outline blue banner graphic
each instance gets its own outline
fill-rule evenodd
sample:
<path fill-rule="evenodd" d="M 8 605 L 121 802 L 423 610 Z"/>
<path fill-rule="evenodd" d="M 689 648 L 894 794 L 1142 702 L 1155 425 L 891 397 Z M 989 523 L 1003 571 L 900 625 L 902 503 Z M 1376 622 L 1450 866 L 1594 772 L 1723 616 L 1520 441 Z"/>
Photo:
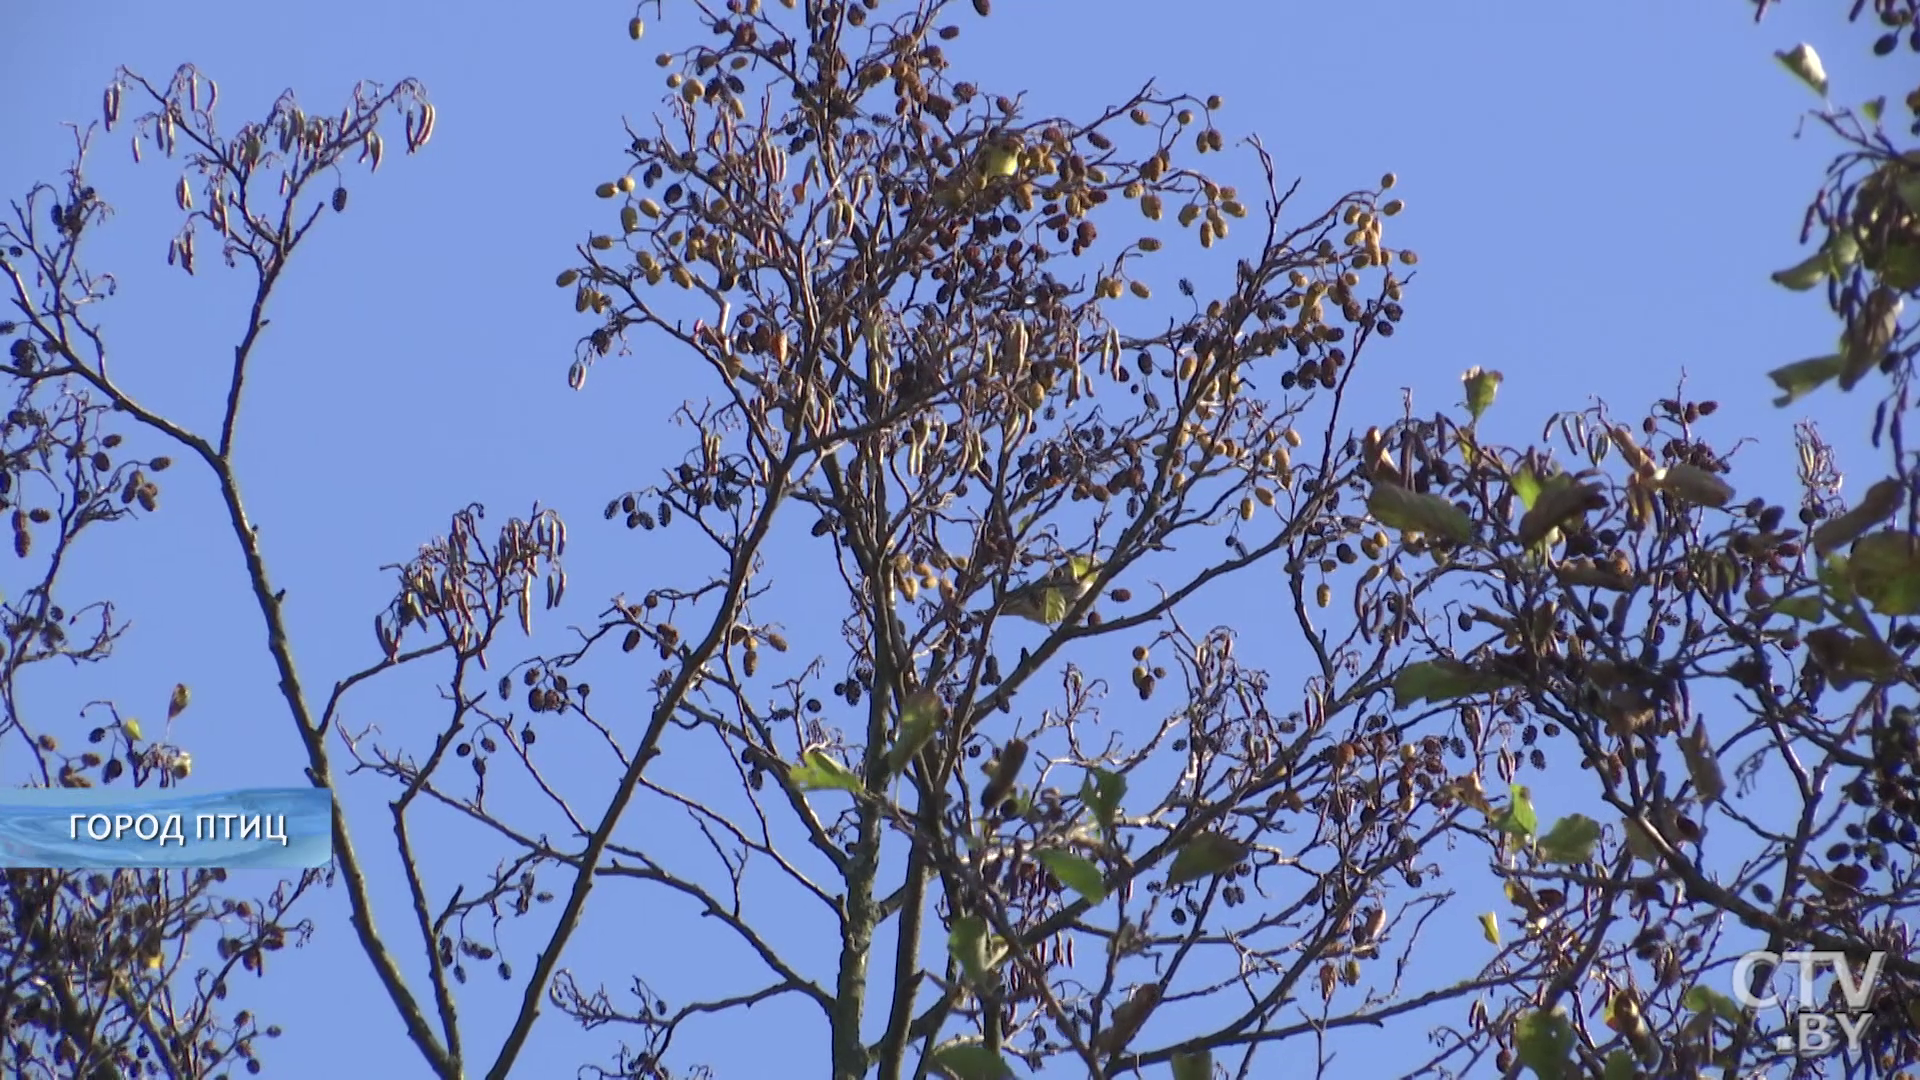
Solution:
<path fill-rule="evenodd" d="M 155 868 L 299 869 L 326 866 L 331 860 L 332 795 L 328 789 L 300 787 L 189 794 L 156 791 L 59 788 L 0 789 L 0 867 L 46 869 Z"/>

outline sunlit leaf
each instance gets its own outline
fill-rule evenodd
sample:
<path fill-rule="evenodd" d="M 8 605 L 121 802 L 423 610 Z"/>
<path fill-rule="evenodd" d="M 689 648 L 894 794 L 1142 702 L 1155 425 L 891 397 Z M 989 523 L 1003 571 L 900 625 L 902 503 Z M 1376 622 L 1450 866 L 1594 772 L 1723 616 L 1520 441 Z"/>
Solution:
<path fill-rule="evenodd" d="M 1512 485 L 1516 495 L 1524 509 L 1532 509 L 1543 487 L 1543 481 L 1530 469 L 1522 468 L 1515 473 L 1512 479 Z"/>
<path fill-rule="evenodd" d="M 1384 525 L 1405 532 L 1417 532 L 1465 543 L 1473 538 L 1472 520 L 1450 501 L 1438 495 L 1416 493 L 1397 484 L 1379 483 L 1374 486 L 1367 505 L 1372 516 Z"/>
<path fill-rule="evenodd" d="M 1441 702 L 1475 694 L 1488 692 L 1511 684 L 1511 680 L 1477 670 L 1462 661 L 1442 658 L 1408 664 L 1397 673 L 1394 682 L 1395 707 L 1400 710 L 1422 702 Z"/>
<path fill-rule="evenodd" d="M 1210 1051 L 1203 1050 L 1175 1052 L 1170 1058 L 1173 1080 L 1210 1080 L 1213 1075 L 1213 1059 Z"/>
<path fill-rule="evenodd" d="M 1882 247 L 1876 272 L 1883 283 L 1894 289 L 1905 292 L 1920 287 L 1920 244 L 1891 239 Z"/>
<path fill-rule="evenodd" d="M 1037 853 L 1036 857 L 1054 876 L 1061 884 L 1096 905 L 1104 901 L 1106 894 L 1102 873 L 1094 863 L 1086 859 L 1064 851 L 1056 850 L 1045 850 Z"/>
<path fill-rule="evenodd" d="M 1734 497 L 1734 489 L 1714 473 L 1695 465 L 1681 463 L 1664 468 L 1657 474 L 1656 483 L 1660 489 L 1684 501 L 1698 506 L 1723 507 Z"/>
<path fill-rule="evenodd" d="M 931 1055 L 931 1066 L 949 1080 L 1010 1080 L 1014 1075 L 1004 1058 L 976 1039 L 955 1040 L 936 1048 Z"/>
<path fill-rule="evenodd" d="M 1860 538 L 1851 548 L 1848 571 L 1856 592 L 1880 614 L 1893 616 L 1920 614 L 1920 539 L 1898 529 L 1876 532 Z"/>
<path fill-rule="evenodd" d="M 1180 848 L 1169 869 L 1167 879 L 1168 885 L 1178 885 L 1226 872 L 1241 862 L 1250 850 L 1247 845 L 1222 833 L 1205 832 L 1196 835 Z"/>
<path fill-rule="evenodd" d="M 1552 533 L 1587 513 L 1604 507 L 1606 503 L 1604 491 L 1597 485 L 1580 482 L 1570 475 L 1561 474 L 1543 482 L 1518 526 L 1518 539 L 1524 547 L 1530 548 L 1549 538 Z"/>
<path fill-rule="evenodd" d="M 1728 996 L 1724 995 L 1704 984 L 1695 984 L 1684 993 L 1681 1003 L 1683 1007 L 1692 1012 L 1716 1015 L 1735 1023 L 1742 1021 L 1743 1013 L 1740 1005 Z"/>
<path fill-rule="evenodd" d="M 1524 841 L 1533 840 L 1538 826 L 1537 813 L 1532 803 L 1529 789 L 1525 786 L 1516 784 L 1511 786 L 1510 801 L 1491 816 L 1489 823 L 1498 830 Z"/>
<path fill-rule="evenodd" d="M 1887 98 L 1883 95 L 1862 103 L 1859 111 L 1873 124 L 1877 126 L 1881 123 Z"/>
<path fill-rule="evenodd" d="M 1712 742 L 1703 720 L 1697 720 L 1693 729 L 1678 740 L 1689 774 L 1703 803 L 1711 803 L 1721 798 L 1725 791 L 1725 783 Z"/>
<path fill-rule="evenodd" d="M 1504 377 L 1499 371 L 1488 371 L 1474 365 L 1462 376 L 1466 397 L 1466 405 L 1473 420 L 1477 421 L 1492 405 Z"/>
<path fill-rule="evenodd" d="M 1809 45 L 1802 43 L 1789 50 L 1776 51 L 1775 56 L 1787 70 L 1823 98 L 1827 96 L 1829 83 L 1824 67 L 1816 51 Z"/>
<path fill-rule="evenodd" d="M 1878 682 L 1895 677 L 1902 669 L 1899 656 L 1876 638 L 1863 634 L 1857 635 L 1835 626 L 1823 626 L 1808 633 L 1804 639 L 1811 657 L 1837 689 L 1843 690 L 1859 681 Z"/>
<path fill-rule="evenodd" d="M 899 730 L 889 753 L 889 766 L 894 774 L 902 773 L 939 728 L 944 707 L 937 694 L 929 689 L 923 689 L 911 695 L 902 706 Z"/>
<path fill-rule="evenodd" d="M 1601 834 L 1601 827 L 1597 821 L 1577 813 L 1561 818 L 1538 840 L 1536 849 L 1542 859 L 1550 863 L 1574 865 L 1584 864 L 1590 861 Z"/>
<path fill-rule="evenodd" d="M 178 683 L 174 687 L 170 697 L 167 715 L 169 721 L 173 720 L 186 710 L 190 704 L 191 696 L 189 687 L 183 683 Z"/>
<path fill-rule="evenodd" d="M 1831 262 L 1827 253 L 1823 248 L 1788 269 L 1773 272 L 1769 277 L 1773 282 L 1794 291 L 1807 291 L 1823 283 L 1829 275 Z"/>
<path fill-rule="evenodd" d="M 120 727 L 129 742 L 137 742 L 143 739 L 143 729 L 137 718 L 129 716 L 123 718 L 120 722 Z"/>
<path fill-rule="evenodd" d="M 1491 945 L 1499 946 L 1501 938 L 1497 913 L 1487 912 L 1478 916 L 1483 936 Z"/>
<path fill-rule="evenodd" d="M 1870 291 L 1848 323 L 1842 342 L 1842 360 L 1839 384 L 1842 390 L 1850 390 L 1882 363 L 1898 333 L 1900 316 L 1904 308 L 1904 298 L 1884 282 Z"/>
<path fill-rule="evenodd" d="M 1094 813 L 1097 822 L 1104 833 L 1111 836 L 1127 786 L 1125 775 L 1098 768 L 1090 768 L 1081 787 L 1080 798 Z"/>
<path fill-rule="evenodd" d="M 803 790 L 843 790 L 856 793 L 864 791 L 864 786 L 859 777 L 830 755 L 820 750 L 808 750 L 803 754 L 801 763 L 793 768 L 790 777 Z"/>
<path fill-rule="evenodd" d="M 1841 355 L 1835 354 L 1795 362 L 1769 372 L 1769 377 L 1784 393 L 1773 401 L 1777 406 L 1784 407 L 1804 397 L 1839 375 L 1843 367 Z"/>
<path fill-rule="evenodd" d="M 1574 1028 L 1562 1010 L 1551 1012 L 1535 1011 L 1522 1016 L 1516 1024 L 1515 1038 L 1518 1061 L 1533 1071 L 1538 1080 L 1560 1080 L 1568 1075 L 1568 1067 L 1576 1038 Z"/>
<path fill-rule="evenodd" d="M 990 987 L 993 983 L 993 970 L 1004 959 L 1006 952 L 997 938 L 990 934 L 987 922 L 980 916 L 968 915 L 954 919 L 949 932 L 948 949 L 970 982 L 977 987 Z"/>
<path fill-rule="evenodd" d="M 1773 612 L 1806 622 L 1815 622 L 1821 619 L 1825 612 L 1825 604 L 1819 596 L 1812 594 L 1805 594 L 1800 596 L 1782 597 L 1774 601 L 1770 607 Z"/>

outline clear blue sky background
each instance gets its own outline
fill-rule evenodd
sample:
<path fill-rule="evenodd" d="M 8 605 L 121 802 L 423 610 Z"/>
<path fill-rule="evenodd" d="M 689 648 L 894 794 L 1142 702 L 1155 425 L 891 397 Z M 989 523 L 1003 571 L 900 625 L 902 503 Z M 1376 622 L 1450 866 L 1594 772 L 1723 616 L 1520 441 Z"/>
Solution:
<path fill-rule="evenodd" d="M 1388 239 L 1423 256 L 1401 334 L 1372 348 L 1358 423 L 1390 420 L 1406 387 L 1425 412 L 1455 403 L 1462 369 L 1478 363 L 1508 376 L 1492 429 L 1513 441 L 1535 437 L 1546 414 L 1603 395 L 1628 412 L 1671 390 L 1683 369 L 1724 407 L 1714 437 L 1752 436 L 1737 481 L 1769 468 L 1784 482 L 1796 417 L 1858 417 L 1826 395 L 1784 412 L 1769 405 L 1768 367 L 1829 350 L 1835 330 L 1818 299 L 1785 295 L 1765 275 L 1798 260 L 1794 232 L 1831 145 L 1792 134 L 1811 97 L 1768 54 L 1806 39 L 1821 49 L 1842 102 L 1867 96 L 1866 40 L 1833 3 L 1789 2 L 1756 29 L 1746 2 L 1400 4 L 1001 0 L 984 24 L 959 5 L 955 75 L 1000 92 L 1025 90 L 1036 113 L 1083 113 L 1156 78 L 1164 88 L 1225 95 L 1228 135 L 1260 132 L 1311 208 L 1394 169 L 1409 207 Z M 572 621 L 585 623 L 606 595 L 642 591 L 686 549 L 600 522 L 603 503 L 679 454 L 684 436 L 662 423 L 678 397 L 657 382 L 658 353 L 601 361 L 581 394 L 564 385 L 579 320 L 551 281 L 589 230 L 607 228 L 610 209 L 591 189 L 624 170 L 622 117 L 645 118 L 663 92 L 653 56 L 698 32 L 677 2 L 633 45 L 621 3 L 528 4 L 345 0 L 322 4 L 7 1 L 0 57 L 0 192 L 12 199 L 65 165 L 71 141 L 59 122 L 96 118 L 100 89 L 122 62 L 158 81 L 189 60 L 219 80 L 228 130 L 292 86 L 310 110 L 334 110 L 355 79 L 422 78 L 440 112 L 433 145 L 416 159 L 394 153 L 376 178 L 350 172 L 351 210 L 325 224 L 286 280 L 250 386 L 239 463 L 274 574 L 287 589 L 302 674 L 316 693 L 374 656 L 368 616 L 392 595 L 380 564 L 402 561 L 472 499 L 503 519 L 542 499 L 572 521 Z M 100 530 L 68 584 L 69 596 L 108 591 L 136 626 L 109 666 L 35 675 L 27 702 L 41 725 L 100 695 L 155 716 L 175 680 L 196 690 L 181 731 L 203 788 L 299 782 L 301 768 L 236 554 L 204 475 L 170 472 L 162 513 L 137 525 Z M 121 213 L 91 244 L 91 265 L 117 274 L 123 291 L 105 312 L 123 378 L 151 405 L 203 431 L 216 426 L 227 355 L 243 315 L 241 280 L 207 258 L 197 281 L 165 267 L 173 174 L 155 155 L 135 170 L 119 133 L 100 142 L 91 179 Z M 272 1077 L 410 1076 L 421 1068 L 328 895 L 305 910 L 322 924 L 316 946 L 277 960 L 260 1007 L 289 1030 L 267 1061 Z M 589 981 L 637 971 L 675 1002 L 716 982 L 715 942 L 676 909 L 609 888 L 569 963 Z M 820 1062 L 819 1026 L 793 1005 L 691 1030 L 685 1061 L 708 1061 L 729 1077 L 791 1074 L 794 1061 Z M 430 684 L 415 678 L 354 698 L 347 719 L 402 730 L 412 717 L 441 715 Z M 550 1011 L 522 1063 L 525 1076 L 560 1076 L 603 1053 Z M 402 930 L 379 790 L 349 786 L 363 850 L 375 857 L 389 932 Z M 1209 616 L 1236 624 L 1284 676 L 1287 638 L 1261 629 L 1270 600 L 1244 593 L 1207 598 Z M 477 1065 L 520 989 L 479 978 L 463 1008 Z M 1350 1048 L 1336 1075 L 1369 1077 L 1402 1057 L 1381 1039 Z M 1183 251 L 1157 264 L 1163 290 L 1181 272 L 1208 283 L 1232 263 Z M 1429 947 L 1476 965 L 1485 946 L 1464 924 Z M 461 834 L 447 833 L 431 861 L 451 867 Z M 460 865 L 479 871 L 496 849 L 475 846 Z M 1860 433 L 1836 423 L 1830 435 L 1849 447 Z M 816 585 L 785 580 L 803 603 Z"/>

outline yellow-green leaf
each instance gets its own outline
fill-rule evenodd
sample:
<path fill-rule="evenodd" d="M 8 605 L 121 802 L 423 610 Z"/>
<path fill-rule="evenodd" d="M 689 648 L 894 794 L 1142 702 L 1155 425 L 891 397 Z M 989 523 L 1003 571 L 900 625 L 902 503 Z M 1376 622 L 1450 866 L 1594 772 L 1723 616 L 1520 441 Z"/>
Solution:
<path fill-rule="evenodd" d="M 831 790 L 835 789 L 858 793 L 865 789 L 859 777 L 830 755 L 820 750 L 808 750 L 803 754 L 801 763 L 791 770 L 791 779 L 803 790 Z"/>
<path fill-rule="evenodd" d="M 1591 511 L 1603 508 L 1606 504 L 1605 491 L 1597 485 L 1579 482 L 1569 475 L 1561 474 L 1541 482 L 1519 524 L 1518 539 L 1524 547 L 1530 548 L 1549 538 L 1553 532 Z"/>
<path fill-rule="evenodd" d="M 1177 1051 L 1172 1054 L 1170 1062 L 1172 1071 L 1173 1080 L 1211 1080 L 1213 1073 L 1213 1059 L 1210 1051 L 1203 1049 L 1194 1051 Z"/>
<path fill-rule="evenodd" d="M 1882 282 L 1895 289 L 1904 292 L 1920 286 L 1920 244 L 1889 240 L 1880 253 L 1879 265 L 1875 269 Z"/>
<path fill-rule="evenodd" d="M 1499 371 L 1488 371 L 1474 365 L 1462 376 L 1466 397 L 1466 405 L 1472 420 L 1476 421 L 1492 406 L 1504 377 Z"/>
<path fill-rule="evenodd" d="M 1743 1010 L 1737 1002 L 1704 984 L 1695 984 L 1684 993 L 1681 1002 L 1682 1006 L 1692 1012 L 1712 1014 L 1738 1024 L 1743 1018 Z"/>
<path fill-rule="evenodd" d="M 1802 43 L 1789 50 L 1776 51 L 1775 56 L 1786 69 L 1823 98 L 1827 96 L 1829 83 L 1824 67 L 1816 51 L 1809 45 Z"/>
<path fill-rule="evenodd" d="M 1403 532 L 1417 532 L 1465 543 L 1473 538 L 1472 520 L 1462 511 L 1442 496 L 1417 493 L 1393 483 L 1380 483 L 1375 485 L 1368 501 L 1368 510 L 1380 523 Z"/>
<path fill-rule="evenodd" d="M 1195 836 L 1182 846 L 1175 856 L 1169 869 L 1167 879 L 1168 885 L 1179 885 L 1226 872 L 1240 863 L 1250 850 L 1247 845 L 1225 834 L 1214 832 L 1203 832 Z"/>
<path fill-rule="evenodd" d="M 1774 272 L 1769 276 L 1773 282 L 1794 291 L 1805 291 L 1813 288 L 1826 280 L 1830 271 L 1831 261 L 1827 252 L 1823 248 L 1790 268 Z"/>
<path fill-rule="evenodd" d="M 129 742 L 137 742 L 143 739 L 143 730 L 137 718 L 127 716 L 120 721 L 121 728 Z"/>
<path fill-rule="evenodd" d="M 1852 546 L 1847 571 L 1857 594 L 1869 602 L 1878 614 L 1893 616 L 1920 614 L 1920 540 L 1902 530 L 1890 529 L 1863 536 Z"/>
<path fill-rule="evenodd" d="M 167 717 L 170 722 L 186 710 L 190 703 L 190 691 L 187 685 L 179 682 L 173 689 L 170 698 Z"/>
<path fill-rule="evenodd" d="M 1841 355 L 1835 354 L 1803 360 L 1769 371 L 1769 378 L 1783 391 L 1783 395 L 1775 399 L 1776 406 L 1784 407 L 1804 397 L 1839 375 L 1844 367 Z"/>
<path fill-rule="evenodd" d="M 1636 1072 L 1633 1055 L 1629 1051 L 1622 1049 L 1616 1049 L 1608 1054 L 1604 1065 L 1603 1080 L 1635 1080 Z"/>
<path fill-rule="evenodd" d="M 1686 502 L 1701 506 L 1723 507 L 1734 497 L 1734 489 L 1717 475 L 1699 466 L 1682 463 L 1666 467 L 1658 472 L 1656 482 L 1659 488 Z"/>
<path fill-rule="evenodd" d="M 1538 1080 L 1563 1080 L 1569 1073 L 1568 1067 L 1576 1039 L 1575 1031 L 1562 1009 L 1550 1013 L 1535 1011 L 1522 1016 L 1516 1024 L 1516 1055 L 1520 1063 L 1532 1070 Z"/>
<path fill-rule="evenodd" d="M 1089 860 L 1061 850 L 1044 850 L 1037 853 L 1036 857 L 1041 864 L 1046 867 L 1061 884 L 1096 905 L 1104 901 L 1106 892 L 1102 874 L 1098 867 Z"/>
<path fill-rule="evenodd" d="M 1842 360 L 1839 384 L 1842 390 L 1850 390 L 1868 374 L 1877 369 L 1887 354 L 1898 332 L 1900 315 L 1904 307 L 1904 298 L 1884 282 L 1871 290 L 1850 321 L 1842 340 Z"/>
<path fill-rule="evenodd" d="M 1812 594 L 1805 594 L 1800 596 L 1782 597 L 1774 601 L 1771 606 L 1772 611 L 1804 622 L 1815 622 L 1821 619 L 1825 613 L 1825 604 L 1819 596 Z"/>
<path fill-rule="evenodd" d="M 1562 818 L 1538 840 L 1536 849 L 1543 860 L 1550 863 L 1580 865 L 1590 861 L 1601 834 L 1601 827 L 1597 821 L 1577 813 Z"/>
<path fill-rule="evenodd" d="M 1492 912 L 1481 913 L 1478 917 L 1484 938 L 1491 944 L 1496 946 L 1500 945 L 1500 932 L 1497 914 Z"/>
<path fill-rule="evenodd" d="M 993 984 L 993 972 L 1006 954 L 998 939 L 989 933 L 988 923 L 979 916 L 969 915 L 954 919 L 949 932 L 948 949 L 969 981 L 977 987 L 986 988 Z"/>
<path fill-rule="evenodd" d="M 1489 692 L 1510 684 L 1510 680 L 1477 670 L 1466 663 L 1454 659 L 1443 658 L 1408 664 L 1397 673 L 1394 682 L 1395 709 L 1401 709 L 1424 702 L 1442 702 L 1476 694 Z"/>
<path fill-rule="evenodd" d="M 1537 814 L 1530 797 L 1530 791 L 1526 786 L 1515 784 L 1511 786 L 1509 802 L 1490 817 L 1490 824 L 1499 831 L 1512 835 L 1524 842 L 1532 840 L 1537 830 L 1538 822 Z"/>
<path fill-rule="evenodd" d="M 894 775 L 903 772 L 938 729 L 945 708 L 937 694 L 929 689 L 922 689 L 909 696 L 902 706 L 899 730 L 889 753 L 889 764 Z"/>
<path fill-rule="evenodd" d="M 951 1041 L 935 1049 L 931 1056 L 931 1065 L 947 1080 L 1010 1080 L 1014 1075 L 1004 1058 L 976 1038 Z"/>
<path fill-rule="evenodd" d="M 1080 794 L 1081 801 L 1093 811 L 1096 821 L 1104 834 L 1111 836 L 1118 817 L 1121 801 L 1127 789 L 1126 779 L 1123 775 L 1098 768 L 1091 768 L 1087 770 Z"/>

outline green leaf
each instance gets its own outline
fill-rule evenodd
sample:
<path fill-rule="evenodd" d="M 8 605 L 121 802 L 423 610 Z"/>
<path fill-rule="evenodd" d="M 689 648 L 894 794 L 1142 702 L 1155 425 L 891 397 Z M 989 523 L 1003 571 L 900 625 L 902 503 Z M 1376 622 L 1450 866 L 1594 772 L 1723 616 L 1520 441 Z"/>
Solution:
<path fill-rule="evenodd" d="M 1496 946 L 1500 945 L 1500 934 L 1498 918 L 1494 912 L 1487 912 L 1479 915 L 1478 919 L 1484 938 L 1491 944 Z"/>
<path fill-rule="evenodd" d="M 1516 1045 L 1518 1061 L 1533 1071 L 1540 1080 L 1560 1080 L 1567 1075 L 1569 1062 L 1575 1042 L 1575 1030 L 1561 1009 L 1550 1013 L 1535 1011 L 1522 1016 L 1516 1024 Z"/>
<path fill-rule="evenodd" d="M 1544 485 L 1542 479 L 1530 469 L 1522 468 L 1513 477 L 1512 486 L 1524 509 L 1532 509 Z"/>
<path fill-rule="evenodd" d="M 1772 611 L 1804 622 L 1814 622 L 1820 620 L 1825 612 L 1825 604 L 1818 595 L 1806 594 L 1798 596 L 1778 598 L 1771 606 Z"/>
<path fill-rule="evenodd" d="M 998 1054 L 976 1039 L 955 1040 L 936 1048 L 931 1055 L 931 1065 L 949 1080 L 1010 1080 L 1014 1075 L 1006 1061 Z"/>
<path fill-rule="evenodd" d="M 988 925 L 983 917 L 970 915 L 954 919 L 949 933 L 948 949 L 971 984 L 980 988 L 989 988 L 993 983 L 993 970 L 1006 955 L 998 940 L 990 934 Z"/>
<path fill-rule="evenodd" d="M 1882 282 L 1897 290 L 1905 292 L 1920 286 L 1920 244 L 1904 243 L 1897 240 L 1889 240 L 1881 251 L 1880 264 L 1876 270 Z"/>
<path fill-rule="evenodd" d="M 1037 853 L 1036 857 L 1040 863 L 1048 869 L 1060 883 L 1096 905 L 1104 901 L 1106 894 L 1102 873 L 1094 863 L 1086 859 L 1061 850 L 1044 850 Z"/>
<path fill-rule="evenodd" d="M 1852 508 L 1823 522 L 1813 533 L 1812 540 L 1816 554 L 1825 555 L 1858 538 L 1896 512 L 1905 501 L 1906 485 L 1898 479 L 1886 478 L 1873 484 Z"/>
<path fill-rule="evenodd" d="M 1384 525 L 1405 532 L 1419 532 L 1463 543 L 1473 540 L 1473 527 L 1471 519 L 1450 501 L 1438 495 L 1420 494 L 1395 484 L 1381 483 L 1375 485 L 1367 503 L 1369 512 Z"/>
<path fill-rule="evenodd" d="M 1775 56 L 1788 71 L 1823 98 L 1827 95 L 1829 82 L 1819 56 L 1812 46 L 1802 43 L 1789 50 L 1776 51 Z"/>
<path fill-rule="evenodd" d="M 1597 821 L 1577 813 L 1562 818 L 1538 840 L 1537 849 L 1541 857 L 1549 863 L 1579 865 L 1590 861 L 1601 834 L 1601 827 Z"/>
<path fill-rule="evenodd" d="M 1771 273 L 1770 280 L 1793 291 L 1807 291 L 1823 283 L 1829 277 L 1831 262 L 1826 250 L 1817 251 L 1792 267 Z"/>
<path fill-rule="evenodd" d="M 1899 331 L 1899 319 L 1904 306 L 1904 298 L 1883 282 L 1870 291 L 1849 320 L 1842 341 L 1842 362 L 1838 385 L 1844 391 L 1849 391 L 1883 362 Z"/>
<path fill-rule="evenodd" d="M 889 765 L 893 774 L 897 775 L 904 771 L 938 729 L 944 708 L 937 694 L 929 689 L 923 689 L 911 695 L 902 706 L 899 730 L 889 753 Z"/>
<path fill-rule="evenodd" d="M 1213 1059 L 1210 1051 L 1203 1050 L 1176 1052 L 1171 1056 L 1171 1064 L 1173 1080 L 1211 1080 L 1213 1073 Z"/>
<path fill-rule="evenodd" d="M 1848 572 L 1856 592 L 1869 603 L 1878 614 L 1893 616 L 1920 614 L 1920 541 L 1903 530 L 1884 530 L 1860 538 L 1852 547 L 1848 564 Z"/>
<path fill-rule="evenodd" d="M 1395 709 L 1403 709 L 1422 702 L 1441 702 L 1475 694 L 1489 692 L 1510 684 L 1510 680 L 1477 670 L 1461 661 L 1443 658 L 1408 664 L 1396 674 L 1394 682 Z"/>
<path fill-rule="evenodd" d="M 1196 835 L 1179 849 L 1168 872 L 1167 885 L 1178 885 L 1226 872 L 1241 862 L 1249 851 L 1248 846 L 1222 833 L 1206 832 Z"/>
<path fill-rule="evenodd" d="M 1477 421 L 1493 404 L 1504 376 L 1498 371 L 1487 371 L 1475 365 L 1465 373 L 1462 379 L 1466 396 L 1466 405 L 1473 421 Z"/>
<path fill-rule="evenodd" d="M 1573 476 L 1563 473 L 1542 481 L 1520 522 L 1517 531 L 1519 541 L 1524 547 L 1531 548 L 1550 538 L 1554 532 L 1591 511 L 1604 508 L 1606 501 L 1604 489 L 1594 484 L 1578 482 Z"/>
<path fill-rule="evenodd" d="M 1740 1004 L 1703 984 L 1696 984 L 1687 990 L 1682 997 L 1682 1006 L 1692 1012 L 1719 1016 L 1734 1023 L 1741 1022 L 1743 1015 Z"/>
<path fill-rule="evenodd" d="M 803 754 L 801 764 L 791 769 L 790 778 L 803 790 L 842 790 L 861 794 L 865 789 L 859 777 L 830 755 L 820 750 L 808 750 Z"/>
<path fill-rule="evenodd" d="M 1605 1062 L 1603 1080 L 1635 1080 L 1636 1070 L 1633 1056 L 1628 1050 L 1618 1049 L 1609 1053 Z"/>
<path fill-rule="evenodd" d="M 1887 98 L 1883 95 L 1874 99 L 1864 102 L 1860 107 L 1860 112 L 1868 118 L 1869 122 L 1877 126 L 1881 123 Z"/>
<path fill-rule="evenodd" d="M 1769 376 L 1784 394 L 1773 402 L 1778 406 L 1784 407 L 1804 397 L 1841 374 L 1843 363 L 1841 355 L 1835 354 L 1796 362 L 1770 371 Z"/>
<path fill-rule="evenodd" d="M 1089 768 L 1080 791 L 1081 801 L 1092 810 L 1103 833 L 1111 838 L 1119 813 L 1121 801 L 1126 791 L 1127 781 L 1123 775 L 1098 768 Z"/>
<path fill-rule="evenodd" d="M 1534 838 L 1538 825 L 1537 813 L 1531 801 L 1529 788 L 1516 784 L 1511 786 L 1511 796 L 1509 802 L 1490 817 L 1490 824 L 1499 831 L 1516 837 L 1523 841 L 1529 841 Z"/>
<path fill-rule="evenodd" d="M 1734 489 L 1714 473 L 1695 465 L 1680 463 L 1660 469 L 1656 476 L 1656 483 L 1659 489 L 1693 505 L 1712 507 L 1723 507 L 1734 497 Z"/>

